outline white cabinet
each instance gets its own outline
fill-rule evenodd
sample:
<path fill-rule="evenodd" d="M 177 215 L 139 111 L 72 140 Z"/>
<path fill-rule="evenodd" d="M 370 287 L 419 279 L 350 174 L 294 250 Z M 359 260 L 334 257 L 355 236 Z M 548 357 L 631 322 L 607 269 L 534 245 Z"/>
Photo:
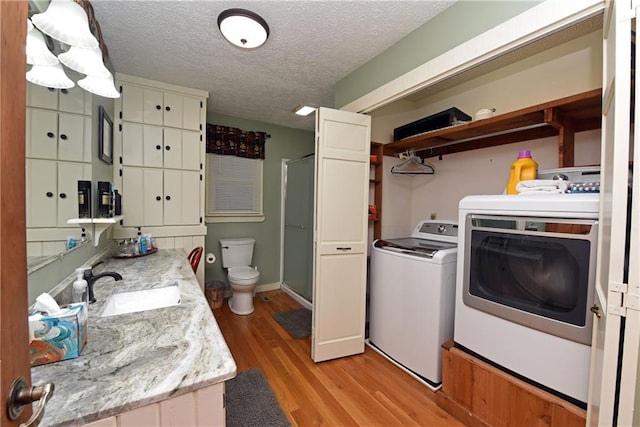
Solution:
<path fill-rule="evenodd" d="M 27 157 L 55 160 L 77 161 L 82 162 L 90 159 L 91 123 L 91 117 L 82 115 L 65 113 L 49 110 L 33 108 L 27 108 L 26 124 Z"/>
<path fill-rule="evenodd" d="M 194 131 L 129 122 L 122 122 L 122 165 L 195 170 L 200 170 L 201 157 L 200 133 Z"/>
<path fill-rule="evenodd" d="M 199 172 L 193 171 L 132 167 L 124 167 L 123 172 L 123 196 L 126 196 L 126 203 L 123 203 L 124 226 L 166 226 L 199 225 L 201 220 L 200 209 L 200 187 L 202 183 Z"/>
<path fill-rule="evenodd" d="M 55 89 L 27 83 L 27 97 L 26 102 L 28 107 L 33 107 L 85 115 L 91 115 L 92 109 L 92 98 L 90 94 L 78 86 L 68 89 Z"/>
<path fill-rule="evenodd" d="M 126 84 L 122 84 L 122 120 L 128 121 L 194 130 L 201 130 L 200 112 L 204 108 L 203 99 L 156 89 Z"/>
<path fill-rule="evenodd" d="M 27 213 L 27 227 L 36 228 L 48 228 L 74 227 L 67 224 L 68 219 L 78 217 L 77 180 L 91 180 L 91 165 L 83 163 L 58 162 L 36 159 L 26 159 Z"/>

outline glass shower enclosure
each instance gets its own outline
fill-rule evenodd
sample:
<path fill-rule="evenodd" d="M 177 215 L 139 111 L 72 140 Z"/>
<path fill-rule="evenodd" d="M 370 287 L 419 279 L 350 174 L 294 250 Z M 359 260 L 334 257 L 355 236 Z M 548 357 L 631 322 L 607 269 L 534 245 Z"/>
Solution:
<path fill-rule="evenodd" d="M 313 248 L 314 182 L 314 171 L 315 155 L 310 155 L 300 159 L 292 160 L 286 163 L 286 175 L 284 221 L 283 274 L 283 281 L 285 285 L 308 301 L 312 302 Z"/>

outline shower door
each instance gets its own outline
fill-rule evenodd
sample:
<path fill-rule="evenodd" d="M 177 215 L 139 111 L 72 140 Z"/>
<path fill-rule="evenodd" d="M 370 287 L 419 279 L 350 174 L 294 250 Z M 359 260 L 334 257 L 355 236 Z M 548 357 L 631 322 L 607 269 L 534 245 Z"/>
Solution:
<path fill-rule="evenodd" d="M 284 245 L 283 278 L 284 283 L 307 300 L 312 301 L 313 247 L 313 209 L 314 187 L 314 156 L 310 155 L 301 159 L 294 160 L 287 162 L 287 177 L 285 191 Z"/>

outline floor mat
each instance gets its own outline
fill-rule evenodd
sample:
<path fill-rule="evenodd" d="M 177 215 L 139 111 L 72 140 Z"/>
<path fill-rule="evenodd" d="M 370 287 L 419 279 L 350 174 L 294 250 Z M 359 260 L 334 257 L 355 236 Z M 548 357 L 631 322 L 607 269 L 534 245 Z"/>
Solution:
<path fill-rule="evenodd" d="M 273 316 L 287 331 L 294 339 L 300 339 L 311 335 L 311 329 L 312 311 L 305 308 L 272 314 Z"/>
<path fill-rule="evenodd" d="M 277 427 L 290 425 L 271 388 L 261 372 L 258 368 L 253 368 L 247 371 L 239 373 L 236 377 L 226 382 L 225 389 L 226 423 L 228 427 Z"/>

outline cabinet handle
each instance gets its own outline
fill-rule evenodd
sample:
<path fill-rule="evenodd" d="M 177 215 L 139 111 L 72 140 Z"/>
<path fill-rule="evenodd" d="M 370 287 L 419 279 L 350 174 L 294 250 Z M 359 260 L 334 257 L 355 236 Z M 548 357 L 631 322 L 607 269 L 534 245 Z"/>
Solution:
<path fill-rule="evenodd" d="M 340 251 L 349 251 L 353 248 L 349 247 L 337 247 L 336 249 Z"/>
<path fill-rule="evenodd" d="M 170 106 L 166 106 L 165 109 L 167 111 L 171 111 L 171 110 Z"/>
<path fill-rule="evenodd" d="M 68 93 L 68 89 L 61 89 L 61 91 L 63 94 L 67 94 Z"/>
<path fill-rule="evenodd" d="M 47 135 L 49 138 L 54 138 L 55 134 L 51 132 L 48 132 Z"/>
<path fill-rule="evenodd" d="M 60 198 L 64 199 L 65 197 L 66 199 L 66 194 L 64 193 L 60 193 Z"/>
<path fill-rule="evenodd" d="M 60 137 L 60 139 L 65 140 L 67 140 L 67 135 L 65 134 L 61 134 Z"/>
<path fill-rule="evenodd" d="M 161 197 L 160 196 L 156 196 L 156 200 L 159 201 L 161 200 Z"/>
<path fill-rule="evenodd" d="M 167 201 L 171 200 L 171 197 L 168 195 L 165 197 Z"/>
<path fill-rule="evenodd" d="M 161 110 L 162 107 L 160 105 L 156 105 L 156 109 L 159 110 Z"/>
<path fill-rule="evenodd" d="M 170 151 L 171 147 L 167 145 L 165 148 L 167 151 Z"/>
<path fill-rule="evenodd" d="M 162 146 L 161 148 L 161 145 L 156 145 L 156 149 L 159 150 L 161 150 Z"/>
<path fill-rule="evenodd" d="M 53 193 L 52 192 L 48 192 L 47 191 L 46 196 L 50 198 L 53 197 Z"/>
<path fill-rule="evenodd" d="M 49 90 L 47 91 L 54 92 L 55 90 L 55 88 L 50 87 L 46 88 Z"/>

